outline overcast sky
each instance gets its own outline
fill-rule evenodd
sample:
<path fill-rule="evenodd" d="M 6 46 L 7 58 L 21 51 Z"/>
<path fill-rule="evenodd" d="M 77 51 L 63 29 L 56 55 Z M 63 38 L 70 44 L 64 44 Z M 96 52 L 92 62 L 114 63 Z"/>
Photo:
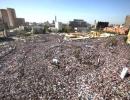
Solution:
<path fill-rule="evenodd" d="M 58 21 L 67 22 L 74 19 L 83 19 L 88 22 L 92 24 L 94 23 L 94 20 L 101 21 L 108 21 L 113 24 L 123 24 L 125 20 L 126 15 L 130 15 L 130 0 L 0 0 L 0 7 L 1 9 L 9 7 L 13 8 L 17 11 L 16 12 L 17 17 L 21 17 L 25 18 L 26 21 L 35 22 L 43 22 L 47 21 L 47 20 L 51 22 L 53 19 L 54 21 L 54 17 L 57 16 Z"/>

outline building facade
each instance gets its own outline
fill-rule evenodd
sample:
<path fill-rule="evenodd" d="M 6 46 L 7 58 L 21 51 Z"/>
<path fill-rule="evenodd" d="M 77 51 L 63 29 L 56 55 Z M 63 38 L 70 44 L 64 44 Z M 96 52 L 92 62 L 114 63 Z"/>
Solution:
<path fill-rule="evenodd" d="M 0 29 L 4 28 L 2 29 L 7 28 L 14 28 L 20 26 L 24 26 L 25 24 L 25 19 L 23 18 L 16 18 L 16 16 L 15 9 L 11 8 L 6 8 L 8 9 L 0 9 Z"/>
<path fill-rule="evenodd" d="M 3 28 L 3 22 L 1 18 L 0 19 L 0 32 Z"/>
<path fill-rule="evenodd" d="M 24 26 L 25 24 L 25 19 L 23 18 L 16 18 L 17 26 Z"/>
<path fill-rule="evenodd" d="M 8 11 L 4 9 L 0 9 L 0 18 L 1 22 L 0 23 L 3 25 L 1 26 L 9 27 L 10 23 L 9 21 L 9 17 L 7 12 Z"/>
<path fill-rule="evenodd" d="M 105 29 L 103 28 L 108 27 L 109 23 L 110 22 L 98 22 L 96 26 L 96 29 Z"/>
<path fill-rule="evenodd" d="M 71 27 L 73 31 L 78 32 L 87 32 L 88 30 L 89 25 L 86 21 L 77 19 L 73 19 L 75 20 L 69 22 L 69 26 Z"/>
<path fill-rule="evenodd" d="M 11 8 L 7 8 L 8 18 L 9 16 L 10 27 L 12 27 L 12 28 L 17 26 L 16 19 L 16 15 L 15 10 Z"/>
<path fill-rule="evenodd" d="M 113 33 L 120 34 L 125 34 L 123 35 L 128 34 L 129 29 L 128 28 L 123 26 L 116 25 L 111 27 L 106 27 L 102 30 L 105 32 Z"/>
<path fill-rule="evenodd" d="M 128 27 L 130 27 L 130 15 L 129 15 L 127 16 L 126 17 L 125 22 L 125 26 Z"/>
<path fill-rule="evenodd" d="M 62 30 L 62 23 L 60 22 L 55 22 L 55 29 L 60 30 Z"/>

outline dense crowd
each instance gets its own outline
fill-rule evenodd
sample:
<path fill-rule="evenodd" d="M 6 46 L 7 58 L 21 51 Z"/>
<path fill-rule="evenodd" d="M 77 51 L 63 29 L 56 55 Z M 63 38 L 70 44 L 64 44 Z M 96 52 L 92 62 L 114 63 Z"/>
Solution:
<path fill-rule="evenodd" d="M 65 41 L 62 36 L 46 34 L 42 34 L 44 35 L 39 35 L 35 37 L 27 38 L 24 41 L 20 40 L 15 41 L 11 41 L 4 45 L 0 47 L 0 63 L 0 99 L 3 100 L 130 100 L 130 76 L 128 75 L 123 79 L 120 78 L 120 74 L 124 66 L 130 69 L 130 46 L 126 44 L 124 40 L 124 36 L 118 36 L 106 38 L 101 38 L 91 39 L 72 41 Z M 7 53 L 3 54 L 1 54 L 6 51 Z"/>

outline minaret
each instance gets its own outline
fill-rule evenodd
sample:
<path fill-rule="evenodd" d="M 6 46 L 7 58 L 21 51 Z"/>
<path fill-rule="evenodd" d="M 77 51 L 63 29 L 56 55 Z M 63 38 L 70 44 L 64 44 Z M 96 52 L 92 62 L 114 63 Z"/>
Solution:
<path fill-rule="evenodd" d="M 97 23 L 95 19 L 94 24 L 95 30 L 96 28 Z"/>
<path fill-rule="evenodd" d="M 55 22 L 57 22 L 57 17 L 55 15 Z"/>
<path fill-rule="evenodd" d="M 57 18 L 55 15 L 55 28 L 58 29 L 58 25 Z"/>

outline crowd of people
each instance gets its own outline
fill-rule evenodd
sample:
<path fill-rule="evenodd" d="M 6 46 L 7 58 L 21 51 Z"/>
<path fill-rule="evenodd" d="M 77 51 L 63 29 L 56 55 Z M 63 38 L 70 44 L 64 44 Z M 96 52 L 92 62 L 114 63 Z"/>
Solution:
<path fill-rule="evenodd" d="M 64 40 L 62 36 L 56 35 L 47 34 L 43 34 L 35 37 L 28 38 L 24 41 L 20 40 L 9 42 L 6 47 L 6 51 L 8 49 L 13 50 L 3 57 L 0 58 L 0 99 L 2 100 L 6 99 L 17 100 L 31 100 L 29 99 L 36 100 L 130 100 L 130 76 L 128 75 L 123 79 L 120 78 L 120 74 L 123 68 L 126 67 L 130 68 L 130 54 L 129 49 L 130 51 L 130 46 L 125 43 L 123 36 L 110 37 L 106 38 L 90 39 L 83 40 L 69 41 Z M 5 51 L 5 46 L 0 46 L 0 52 Z"/>

